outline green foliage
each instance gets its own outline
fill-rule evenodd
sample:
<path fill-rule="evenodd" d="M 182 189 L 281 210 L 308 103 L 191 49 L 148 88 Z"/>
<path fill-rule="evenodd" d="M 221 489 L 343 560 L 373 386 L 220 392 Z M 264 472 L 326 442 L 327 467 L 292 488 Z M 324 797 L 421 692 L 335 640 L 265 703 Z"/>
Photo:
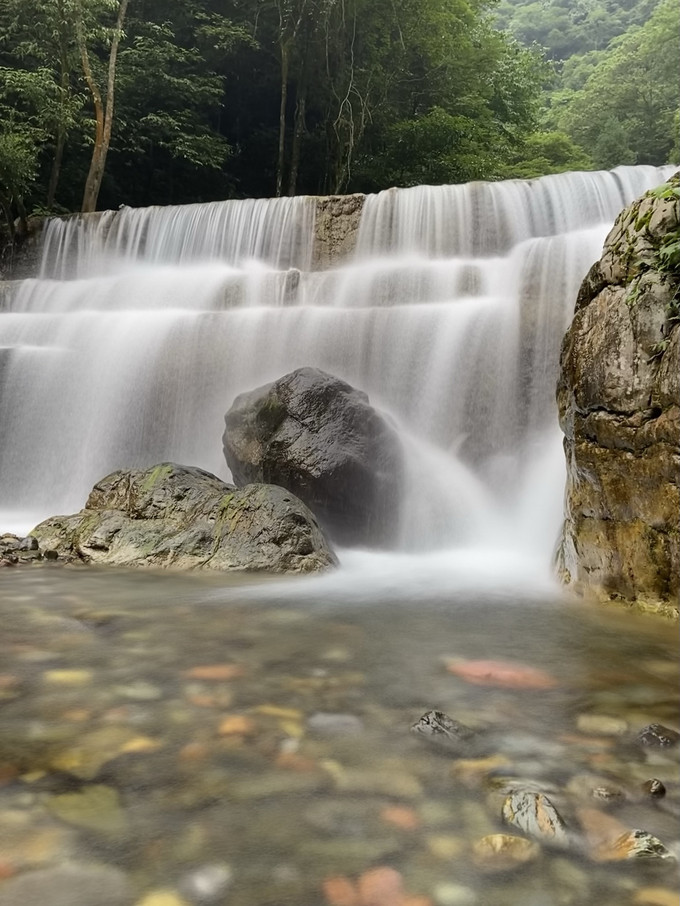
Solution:
<path fill-rule="evenodd" d="M 517 151 L 514 157 L 502 171 L 503 178 L 531 178 L 543 175 L 578 170 L 592 169 L 592 160 L 566 133 L 558 131 L 549 132 L 537 132 L 530 135 Z"/>
<path fill-rule="evenodd" d="M 578 144 L 590 149 L 596 166 L 609 167 L 621 163 L 661 164 L 667 161 L 674 144 L 674 124 L 678 109 L 677 74 L 677 61 L 680 56 L 680 12 L 675 0 L 660 0 L 654 14 L 643 26 L 633 28 L 614 42 L 609 52 L 596 64 L 582 89 L 575 92 L 567 92 L 557 100 L 557 122 Z"/>

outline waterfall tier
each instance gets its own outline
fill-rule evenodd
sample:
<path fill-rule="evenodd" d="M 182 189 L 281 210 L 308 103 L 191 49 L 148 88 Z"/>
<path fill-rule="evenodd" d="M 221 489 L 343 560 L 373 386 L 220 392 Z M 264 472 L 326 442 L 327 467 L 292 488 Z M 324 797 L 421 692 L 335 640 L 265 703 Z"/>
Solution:
<path fill-rule="evenodd" d="M 319 367 L 366 391 L 399 427 L 410 456 L 401 546 L 406 550 L 491 545 L 540 551 L 546 562 L 560 523 L 563 472 L 554 400 L 559 343 L 569 322 L 579 283 L 595 258 L 618 211 L 641 192 L 663 181 L 671 170 L 637 166 L 606 173 L 572 173 L 535 180 L 391 190 L 365 198 L 354 254 L 328 269 L 315 268 L 319 200 L 308 198 L 229 202 L 121 211 L 51 222 L 45 227 L 41 277 L 20 282 L 0 318 L 0 492 L 2 528 L 27 530 L 40 516 L 79 510 L 92 483 L 115 468 L 143 467 L 166 460 L 202 467 L 228 479 L 221 447 L 224 414 L 237 394 L 303 366 Z"/>

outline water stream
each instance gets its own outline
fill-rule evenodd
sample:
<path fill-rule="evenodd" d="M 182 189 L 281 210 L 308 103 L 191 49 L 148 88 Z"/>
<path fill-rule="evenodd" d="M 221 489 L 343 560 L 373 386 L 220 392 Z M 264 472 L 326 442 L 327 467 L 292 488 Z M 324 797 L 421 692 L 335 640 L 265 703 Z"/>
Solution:
<path fill-rule="evenodd" d="M 21 284 L 1 318 L 0 465 L 0 521 L 4 528 L 27 531 L 38 517 L 80 510 L 91 484 L 111 471 L 172 460 L 229 477 L 220 446 L 224 414 L 236 395 L 303 365 L 322 367 L 360 388 L 398 424 L 409 453 L 410 467 L 401 548 L 407 551 L 484 545 L 518 550 L 546 563 L 559 528 L 562 474 L 554 395 L 559 344 L 569 320 L 579 282 L 599 253 L 606 232 L 623 205 L 664 178 L 666 170 L 640 166 L 608 172 L 565 174 L 532 181 L 391 190 L 366 198 L 355 255 L 343 265 L 326 271 L 311 270 L 315 204 L 311 197 L 123 210 L 92 218 L 51 221 L 46 228 L 41 276 Z"/>

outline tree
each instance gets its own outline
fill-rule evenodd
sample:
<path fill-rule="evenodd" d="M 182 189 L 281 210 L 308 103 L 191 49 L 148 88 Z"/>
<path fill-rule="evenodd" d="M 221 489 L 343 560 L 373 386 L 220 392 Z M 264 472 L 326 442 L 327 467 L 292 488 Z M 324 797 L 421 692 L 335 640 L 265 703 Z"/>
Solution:
<path fill-rule="evenodd" d="M 579 144 L 590 151 L 598 167 L 609 167 L 622 163 L 659 164 L 668 162 L 675 140 L 675 119 L 678 110 L 677 61 L 680 56 L 680 14 L 676 0 L 661 0 L 651 18 L 642 26 L 636 26 L 614 41 L 609 51 L 595 66 L 581 90 L 558 93 L 554 100 L 556 122 Z"/>
<path fill-rule="evenodd" d="M 129 0 L 117 0 L 113 9 L 115 13 L 115 24 L 113 30 L 103 38 L 108 44 L 108 64 L 106 68 L 106 88 L 103 94 L 93 68 L 88 45 L 92 32 L 88 32 L 88 27 L 92 22 L 92 14 L 101 13 L 101 7 L 85 9 L 84 0 L 76 0 L 74 12 L 77 41 L 80 54 L 84 77 L 91 95 L 95 117 L 95 133 L 90 165 L 86 180 L 81 211 L 86 212 L 95 211 L 110 143 L 113 123 L 116 69 L 119 44 L 123 35 L 122 31 Z M 102 37 L 102 30 L 97 28 L 96 34 Z"/>

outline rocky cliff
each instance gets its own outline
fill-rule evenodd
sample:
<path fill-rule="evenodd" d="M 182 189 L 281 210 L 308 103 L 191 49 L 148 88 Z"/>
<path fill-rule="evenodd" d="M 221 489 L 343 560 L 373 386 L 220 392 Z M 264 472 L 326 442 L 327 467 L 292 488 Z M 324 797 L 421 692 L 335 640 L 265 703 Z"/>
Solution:
<path fill-rule="evenodd" d="M 606 241 L 602 257 L 587 274 L 578 297 L 574 319 L 563 341 L 558 388 L 558 404 L 568 468 L 565 523 L 559 553 L 559 568 L 564 581 L 578 591 L 635 602 L 647 608 L 677 612 L 680 570 L 679 541 L 680 489 L 680 172 L 664 185 L 645 194 L 621 213 Z"/>

